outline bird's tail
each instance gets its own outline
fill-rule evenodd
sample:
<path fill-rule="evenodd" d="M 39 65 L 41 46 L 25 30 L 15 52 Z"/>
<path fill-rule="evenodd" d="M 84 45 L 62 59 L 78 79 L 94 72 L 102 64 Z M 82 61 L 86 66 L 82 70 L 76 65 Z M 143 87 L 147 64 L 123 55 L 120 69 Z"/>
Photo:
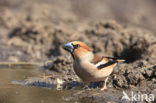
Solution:
<path fill-rule="evenodd" d="M 125 62 L 125 60 L 117 57 L 104 57 L 107 58 L 117 63 L 121 63 Z"/>

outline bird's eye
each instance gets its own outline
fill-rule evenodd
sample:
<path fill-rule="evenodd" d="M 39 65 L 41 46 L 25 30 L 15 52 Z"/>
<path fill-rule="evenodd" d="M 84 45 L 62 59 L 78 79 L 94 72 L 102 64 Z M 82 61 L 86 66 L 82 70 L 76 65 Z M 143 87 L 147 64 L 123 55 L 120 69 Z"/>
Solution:
<path fill-rule="evenodd" d="M 80 46 L 81 45 L 77 44 L 72 46 L 74 46 L 74 49 L 76 49 L 80 47 Z"/>

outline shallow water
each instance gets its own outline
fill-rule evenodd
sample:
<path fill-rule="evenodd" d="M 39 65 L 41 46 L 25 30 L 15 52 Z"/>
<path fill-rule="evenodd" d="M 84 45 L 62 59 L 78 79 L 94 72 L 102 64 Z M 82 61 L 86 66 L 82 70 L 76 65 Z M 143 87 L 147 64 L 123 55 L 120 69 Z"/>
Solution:
<path fill-rule="evenodd" d="M 22 80 L 26 79 L 30 77 L 37 77 L 43 75 L 44 72 L 37 67 L 36 68 L 33 66 L 27 66 L 17 65 L 13 67 L 5 68 L 8 66 L 1 66 L 0 64 L 0 103 L 50 103 L 64 103 L 66 102 L 62 99 L 63 97 L 68 95 L 71 94 L 71 91 L 60 91 L 52 89 L 45 88 L 33 87 L 24 86 L 12 84 L 12 81 L 18 80 Z"/>
<path fill-rule="evenodd" d="M 103 103 L 107 101 L 109 102 L 120 103 L 121 91 L 117 91 L 109 89 L 109 91 L 106 91 L 102 92 L 96 89 L 88 90 L 86 90 L 82 88 L 77 87 L 69 90 L 68 89 L 62 90 L 57 90 L 57 86 L 55 83 L 54 86 L 44 85 L 41 86 L 37 85 L 43 82 L 38 82 L 38 81 L 34 83 L 36 85 L 24 85 L 27 84 L 31 84 L 31 81 L 35 80 L 37 80 L 33 78 L 39 78 L 44 75 L 44 71 L 41 70 L 39 66 L 31 65 L 25 65 L 22 64 L 18 65 L 0 65 L 0 103 Z M 120 96 L 116 96 L 117 93 Z M 52 84 L 55 82 L 51 82 Z"/>

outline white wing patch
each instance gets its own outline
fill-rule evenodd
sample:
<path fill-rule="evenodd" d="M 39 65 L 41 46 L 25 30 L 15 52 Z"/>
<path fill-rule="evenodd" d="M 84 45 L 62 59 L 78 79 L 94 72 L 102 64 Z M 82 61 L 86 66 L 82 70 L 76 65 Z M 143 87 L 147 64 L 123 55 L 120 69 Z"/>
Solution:
<path fill-rule="evenodd" d="M 97 67 L 106 63 L 108 63 L 102 59 L 101 61 L 96 64 L 96 68 Z"/>

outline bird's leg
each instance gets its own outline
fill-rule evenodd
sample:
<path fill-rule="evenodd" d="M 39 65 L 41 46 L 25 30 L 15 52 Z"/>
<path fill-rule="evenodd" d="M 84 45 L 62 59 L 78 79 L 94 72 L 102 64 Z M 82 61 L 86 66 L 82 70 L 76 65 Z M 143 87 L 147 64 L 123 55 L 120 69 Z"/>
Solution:
<path fill-rule="evenodd" d="M 103 87 L 102 86 L 101 91 L 103 91 L 107 89 L 106 83 L 107 85 L 108 76 L 105 80 Z"/>

